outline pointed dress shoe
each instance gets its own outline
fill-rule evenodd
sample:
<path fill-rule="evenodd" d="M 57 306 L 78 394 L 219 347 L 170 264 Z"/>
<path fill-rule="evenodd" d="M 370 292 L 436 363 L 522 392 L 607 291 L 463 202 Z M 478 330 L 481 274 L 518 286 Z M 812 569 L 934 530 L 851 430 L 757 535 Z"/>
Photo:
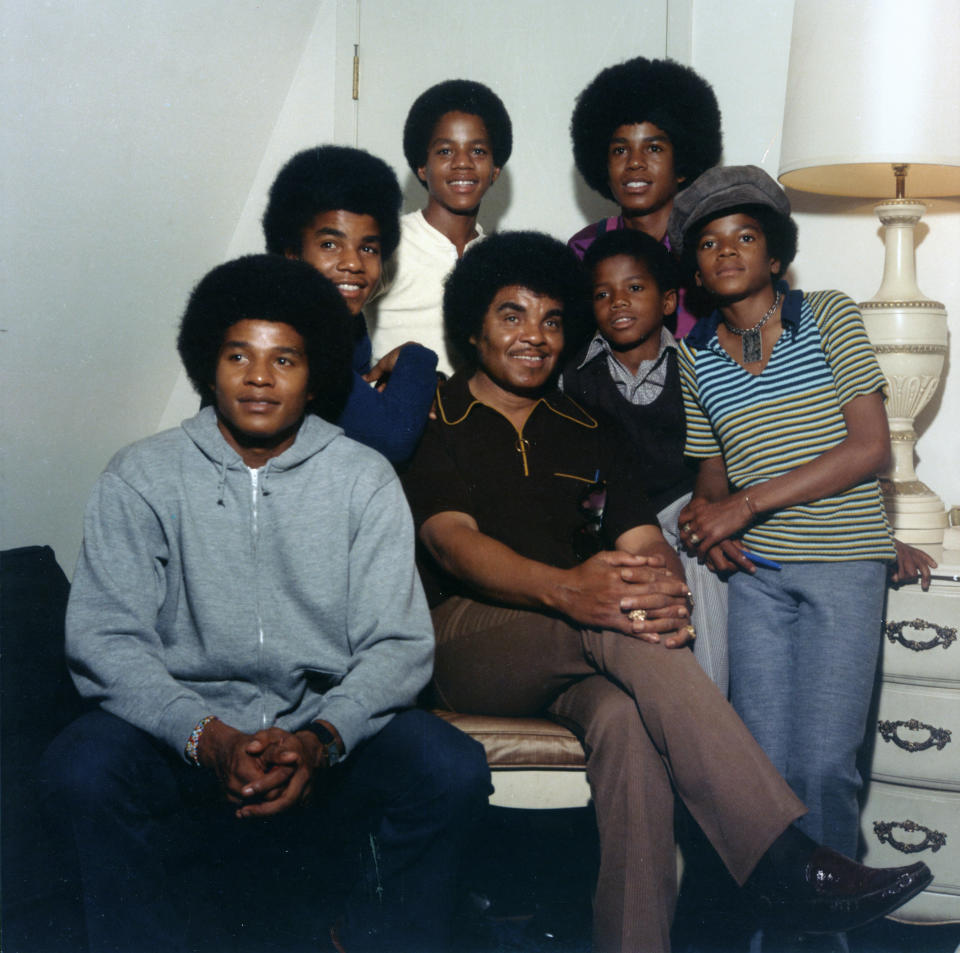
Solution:
<path fill-rule="evenodd" d="M 807 933 L 841 933 L 857 928 L 894 911 L 929 885 L 934 877 L 926 864 L 920 862 L 907 866 L 891 868 L 872 868 L 859 864 L 828 848 L 817 845 L 800 866 L 791 871 L 777 871 L 777 876 L 766 876 L 759 866 L 746 885 L 757 902 L 763 920 L 778 929 Z"/>

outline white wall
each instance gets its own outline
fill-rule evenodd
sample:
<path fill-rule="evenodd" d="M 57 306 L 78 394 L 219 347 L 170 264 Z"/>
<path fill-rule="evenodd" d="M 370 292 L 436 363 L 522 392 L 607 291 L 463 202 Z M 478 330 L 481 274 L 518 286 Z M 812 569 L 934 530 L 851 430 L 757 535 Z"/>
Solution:
<path fill-rule="evenodd" d="M 338 17 L 335 2 L 319 3 L 316 17 L 298 62 L 292 70 L 290 89 L 278 111 L 275 124 L 248 192 L 235 230 L 223 256 L 225 261 L 244 254 L 264 252 L 264 242 L 261 221 L 269 188 L 280 169 L 291 156 L 302 149 L 337 139 L 334 102 L 350 98 L 350 91 L 344 88 L 352 80 L 352 66 L 344 51 L 353 48 L 348 44 L 340 44 L 341 56 L 337 56 L 337 23 L 345 17 Z M 159 421 L 158 430 L 174 427 L 197 410 L 197 397 L 181 368 Z M 348 35 L 352 35 L 352 18 L 347 17 Z"/>
<path fill-rule="evenodd" d="M 136 5 L 119 0 L 6 0 L 0 7 L 3 100 L 0 106 L 0 178 L 3 228 L 0 273 L 0 547 L 50 543 L 69 572 L 79 545 L 81 512 L 92 483 L 114 450 L 177 419 L 195 406 L 192 394 L 176 388 L 175 328 L 189 289 L 214 263 L 260 247 L 259 220 L 267 188 L 280 164 L 295 150 L 325 139 L 352 142 L 348 68 L 356 16 L 355 0 L 140 0 Z M 756 162 L 776 174 L 793 0 L 670 0 L 668 45 L 680 57 L 689 48 L 692 64 L 713 82 L 724 112 L 727 163 Z M 858 300 L 871 296 L 879 283 L 883 247 L 869 206 L 795 196 L 802 247 L 792 274 L 801 287 L 841 287 Z M 945 387 L 920 420 L 919 474 L 949 504 L 960 504 L 960 477 L 953 423 L 960 411 L 960 335 L 952 334 Z M 960 320 L 960 274 L 955 265 L 960 239 L 960 201 L 940 200 L 927 215 L 918 254 L 919 281 L 925 293 L 946 303 L 954 329 Z M 571 104 L 553 102 L 550 88 L 530 89 L 545 109 L 567 113 Z M 531 30 L 524 0 L 495 0 L 515 6 L 519 25 Z M 553 16 L 584 7 L 579 0 L 553 0 Z"/>
<path fill-rule="evenodd" d="M 332 0 L 287 0 L 269 5 L 255 0 L 67 0 L 7 0 L 2 4 L 3 96 L 0 116 L 3 242 L 0 259 L 0 355 L 2 459 L 0 466 L 0 546 L 50 543 L 69 573 L 79 547 L 81 512 L 95 478 L 115 449 L 156 429 L 178 374 L 174 332 L 189 289 L 212 265 L 226 258 L 318 14 L 335 15 Z M 318 102 L 330 93 L 320 84 Z"/>

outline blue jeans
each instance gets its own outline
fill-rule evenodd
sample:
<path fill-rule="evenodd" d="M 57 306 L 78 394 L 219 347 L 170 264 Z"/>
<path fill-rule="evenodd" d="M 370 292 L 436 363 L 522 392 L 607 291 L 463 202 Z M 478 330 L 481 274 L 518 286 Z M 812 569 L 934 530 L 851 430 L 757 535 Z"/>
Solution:
<path fill-rule="evenodd" d="M 880 561 L 853 561 L 849 562 L 783 563 L 780 571 L 758 567 L 755 575 L 738 572 L 728 582 L 731 703 L 772 762 L 810 811 L 796 823 L 808 835 L 850 857 L 856 857 L 859 828 L 858 793 L 862 782 L 855 763 L 864 738 L 880 645 L 886 568 Z"/>
<path fill-rule="evenodd" d="M 439 951 L 447 945 L 458 860 L 463 842 L 491 790 L 485 755 L 479 744 L 442 721 L 418 709 L 400 713 L 331 772 L 308 805 L 272 818 L 237 821 L 211 773 L 186 764 L 165 746 L 126 722 L 98 709 L 74 721 L 53 743 L 44 758 L 45 799 L 50 818 L 76 846 L 90 952 L 128 953 L 222 948 L 202 939 L 210 917 L 233 920 L 221 929 L 237 936 L 244 921 L 266 921 L 277 949 L 294 949 L 292 920 L 309 921 L 332 891 L 345 884 L 343 939 L 348 950 Z M 313 925 L 313 943 L 327 949 L 330 916 Z M 230 910 L 242 893 L 241 913 Z M 211 911 L 201 904 L 212 897 Z"/>

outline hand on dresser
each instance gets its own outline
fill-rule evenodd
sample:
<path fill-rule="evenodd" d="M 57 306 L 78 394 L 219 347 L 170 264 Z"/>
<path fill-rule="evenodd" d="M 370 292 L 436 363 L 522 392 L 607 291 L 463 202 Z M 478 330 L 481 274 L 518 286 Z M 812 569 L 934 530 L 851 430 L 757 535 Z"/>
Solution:
<path fill-rule="evenodd" d="M 890 580 L 893 584 L 897 585 L 919 581 L 923 591 L 927 591 L 930 585 L 931 569 L 937 568 L 937 562 L 925 552 L 898 540 L 894 539 L 896 550 L 896 562 L 890 566 Z"/>

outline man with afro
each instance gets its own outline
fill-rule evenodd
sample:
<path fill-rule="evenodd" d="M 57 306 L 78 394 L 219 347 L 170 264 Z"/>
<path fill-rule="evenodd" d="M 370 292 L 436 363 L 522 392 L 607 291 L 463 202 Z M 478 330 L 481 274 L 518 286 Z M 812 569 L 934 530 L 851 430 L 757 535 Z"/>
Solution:
<path fill-rule="evenodd" d="M 693 69 L 667 59 L 654 60 L 638 57 L 602 70 L 578 96 L 570 123 L 575 164 L 588 185 L 596 192 L 620 205 L 620 212 L 583 228 L 568 241 L 580 259 L 596 238 L 608 230 L 627 228 L 643 231 L 659 241 L 666 241 L 667 225 L 675 196 L 707 169 L 719 164 L 722 150 L 721 117 L 714 91 Z M 695 319 L 685 310 L 682 294 L 675 320 L 667 325 L 680 338 L 693 327 Z"/>
<path fill-rule="evenodd" d="M 403 479 L 425 556 L 422 567 L 437 639 L 432 687 L 437 703 L 454 711 L 503 716 L 550 715 L 573 727 L 583 741 L 600 836 L 600 867 L 595 895 L 593 949 L 597 953 L 666 953 L 675 898 L 674 798 L 682 799 L 738 883 L 751 885 L 756 903 L 815 932 L 882 914 L 930 882 L 926 865 L 895 871 L 870 871 L 818 847 L 791 825 L 805 810 L 688 649 L 693 633 L 681 561 L 661 533 L 653 507 L 644 495 L 629 440 L 609 419 L 588 411 L 554 388 L 567 327 L 576 321 L 587 296 L 572 250 L 539 233 L 505 232 L 490 237 L 467 252 L 447 282 L 443 306 L 449 333 L 465 357 L 466 369 L 438 387 L 437 410 Z"/>
<path fill-rule="evenodd" d="M 343 910 L 335 939 L 352 951 L 444 951 L 448 938 L 453 884 L 459 847 L 490 789 L 483 748 L 452 727 L 413 706 L 432 669 L 433 632 L 415 565 L 412 521 L 396 474 L 385 459 L 312 411 L 336 417 L 350 389 L 350 315 L 341 293 L 312 266 L 274 254 L 242 258 L 214 268 L 195 288 L 180 326 L 179 351 L 191 382 L 213 401 L 181 426 L 120 450 L 99 478 L 86 510 L 82 551 L 72 585 L 66 623 L 67 656 L 77 688 L 94 706 L 59 735 L 46 754 L 47 803 L 58 827 L 77 849 L 89 953 L 278 947 L 302 949 Z M 348 897 L 317 924 L 318 901 L 340 886 Z M 366 870 L 352 879 L 345 860 L 362 856 Z"/>
<path fill-rule="evenodd" d="M 352 387 L 339 423 L 347 435 L 374 448 L 396 463 L 409 458 L 423 430 L 433 397 L 437 356 L 433 351 L 412 342 L 399 342 L 371 368 L 371 343 L 363 313 L 364 306 L 379 286 L 383 261 L 393 254 L 399 241 L 400 189 L 394 173 L 386 163 L 361 149 L 327 145 L 301 151 L 290 159 L 274 179 L 263 221 L 267 251 L 309 262 L 336 285 L 350 310 L 354 338 Z"/>
<path fill-rule="evenodd" d="M 448 375 L 454 368 L 454 356 L 444 338 L 442 311 L 443 281 L 466 249 L 484 236 L 477 219 L 482 199 L 510 157 L 512 146 L 512 125 L 506 109 L 497 95 L 482 83 L 457 78 L 436 84 L 420 95 L 411 106 L 403 130 L 403 150 L 409 166 L 428 193 L 426 208 L 402 216 L 400 245 L 389 270 L 387 293 L 375 303 L 373 340 L 374 354 L 382 355 L 406 340 L 413 339 L 438 352 L 438 368 Z"/>

